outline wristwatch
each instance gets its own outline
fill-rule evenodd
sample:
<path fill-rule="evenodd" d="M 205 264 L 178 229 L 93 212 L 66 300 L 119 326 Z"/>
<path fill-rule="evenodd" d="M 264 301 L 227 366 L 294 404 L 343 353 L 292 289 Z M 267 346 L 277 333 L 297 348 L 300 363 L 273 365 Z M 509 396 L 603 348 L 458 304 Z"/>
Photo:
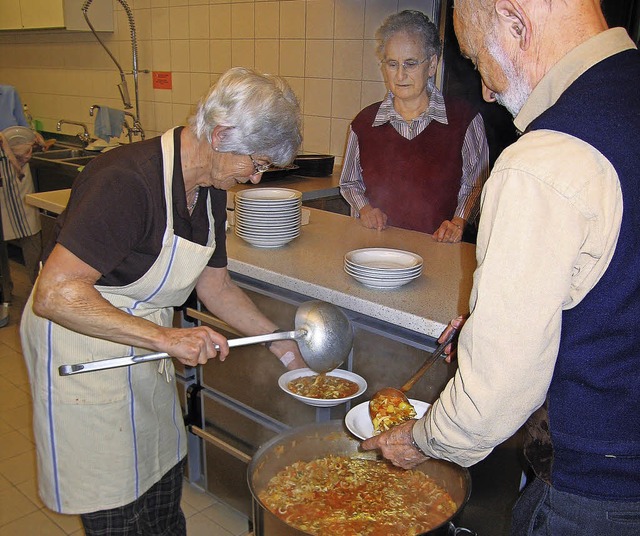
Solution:
<path fill-rule="evenodd" d="M 426 457 L 430 458 L 430 456 L 424 452 L 420 446 L 418 445 L 413 436 L 413 435 L 412 431 L 410 436 L 411 438 L 411 443 L 414 448 L 421 454 Z"/>

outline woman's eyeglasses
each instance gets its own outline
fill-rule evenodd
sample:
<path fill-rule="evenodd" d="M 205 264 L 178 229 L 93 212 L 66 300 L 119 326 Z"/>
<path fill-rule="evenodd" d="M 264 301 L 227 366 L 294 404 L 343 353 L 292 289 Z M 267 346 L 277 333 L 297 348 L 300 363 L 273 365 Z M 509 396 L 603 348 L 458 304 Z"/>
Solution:
<path fill-rule="evenodd" d="M 416 71 L 418 67 L 429 58 L 424 58 L 423 60 L 409 59 L 400 62 L 396 60 L 382 60 L 381 62 L 388 70 L 393 71 L 397 71 L 401 65 L 405 72 L 410 73 Z"/>
<path fill-rule="evenodd" d="M 249 155 L 255 171 L 254 175 L 255 174 L 263 173 L 267 171 L 271 168 L 273 164 L 269 163 L 263 164 L 265 163 L 260 163 L 255 160 L 254 159 L 252 155 Z"/>

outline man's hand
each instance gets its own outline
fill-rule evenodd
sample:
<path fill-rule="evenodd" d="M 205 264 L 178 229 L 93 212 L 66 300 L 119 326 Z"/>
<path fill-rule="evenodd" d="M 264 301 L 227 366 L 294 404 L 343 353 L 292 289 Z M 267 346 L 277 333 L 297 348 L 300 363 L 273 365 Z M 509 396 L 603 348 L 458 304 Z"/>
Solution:
<path fill-rule="evenodd" d="M 428 459 L 413 446 L 412 437 L 412 429 L 417 420 L 410 420 L 394 427 L 389 430 L 362 442 L 361 446 L 363 450 L 369 450 L 380 449 L 383 457 L 387 459 L 394 465 L 406 469 L 411 469 Z"/>
<path fill-rule="evenodd" d="M 460 330 L 464 324 L 468 315 L 461 315 L 452 320 L 439 337 L 437 342 L 441 343 L 445 341 L 451 332 L 453 328 Z M 445 347 L 444 354 L 446 355 L 445 362 L 450 363 L 455 355 L 456 349 L 451 342 L 450 344 Z"/>

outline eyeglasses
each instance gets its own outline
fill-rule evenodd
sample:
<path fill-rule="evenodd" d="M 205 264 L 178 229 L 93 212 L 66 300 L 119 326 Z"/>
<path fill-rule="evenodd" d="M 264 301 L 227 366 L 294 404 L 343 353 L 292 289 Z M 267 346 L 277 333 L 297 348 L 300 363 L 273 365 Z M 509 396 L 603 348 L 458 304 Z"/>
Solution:
<path fill-rule="evenodd" d="M 270 169 L 273 165 L 272 163 L 261 164 L 254 160 L 253 156 L 249 155 L 255 171 L 254 175 L 255 174 L 263 173 Z"/>
<path fill-rule="evenodd" d="M 409 59 L 406 60 L 401 63 L 396 60 L 382 60 L 381 63 L 386 66 L 386 68 L 392 71 L 397 71 L 401 65 L 405 72 L 410 73 L 416 71 L 419 65 L 425 62 L 429 58 L 424 58 L 423 60 Z"/>

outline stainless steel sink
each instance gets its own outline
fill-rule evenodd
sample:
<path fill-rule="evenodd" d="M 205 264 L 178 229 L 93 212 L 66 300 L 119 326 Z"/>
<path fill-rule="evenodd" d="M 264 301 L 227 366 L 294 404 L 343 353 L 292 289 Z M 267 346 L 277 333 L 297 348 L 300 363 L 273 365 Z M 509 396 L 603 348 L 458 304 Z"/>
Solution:
<path fill-rule="evenodd" d="M 57 149 L 33 153 L 33 158 L 48 160 L 66 160 L 81 157 L 93 158 L 98 155 L 96 153 L 82 149 Z"/>

